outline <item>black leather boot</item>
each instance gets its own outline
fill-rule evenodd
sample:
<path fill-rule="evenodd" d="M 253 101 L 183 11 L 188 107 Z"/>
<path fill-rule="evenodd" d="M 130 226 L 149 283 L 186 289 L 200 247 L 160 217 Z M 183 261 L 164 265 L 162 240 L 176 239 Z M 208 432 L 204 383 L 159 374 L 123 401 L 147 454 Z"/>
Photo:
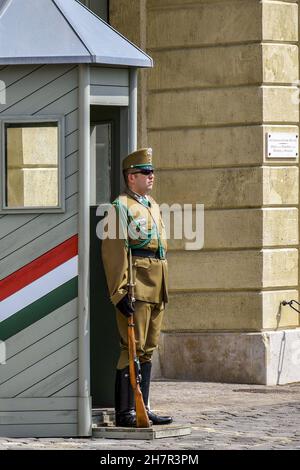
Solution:
<path fill-rule="evenodd" d="M 115 407 L 116 427 L 136 427 L 136 420 L 135 405 L 134 394 L 130 383 L 129 368 L 128 365 L 126 368 L 116 371 L 115 392 Z"/>
<path fill-rule="evenodd" d="M 152 421 L 153 425 L 158 425 L 169 424 L 173 421 L 172 417 L 168 416 L 159 416 L 155 414 L 150 410 L 148 405 L 149 399 L 149 394 L 151 378 L 151 374 L 152 362 L 146 362 L 141 364 L 141 374 L 142 376 L 141 389 L 143 396 L 144 401 L 147 411 L 149 419 Z"/>

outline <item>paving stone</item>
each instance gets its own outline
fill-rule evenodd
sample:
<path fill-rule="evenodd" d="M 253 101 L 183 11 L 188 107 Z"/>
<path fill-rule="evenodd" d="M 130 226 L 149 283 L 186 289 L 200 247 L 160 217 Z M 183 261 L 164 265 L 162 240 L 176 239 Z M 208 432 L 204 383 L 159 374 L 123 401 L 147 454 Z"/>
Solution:
<path fill-rule="evenodd" d="M 0 438 L 0 450 L 11 449 L 60 449 L 135 450 L 139 449 L 146 450 L 214 450 L 228 449 L 241 450 L 253 450 L 300 449 L 300 384 L 271 387 L 247 385 L 170 381 L 158 381 L 152 383 L 151 404 L 157 413 L 173 415 L 175 425 L 183 424 L 192 427 L 192 433 L 186 436 L 165 438 L 154 441 L 144 440 L 136 441 L 132 439 L 121 441 L 113 439 L 52 439 L 16 439 Z"/>

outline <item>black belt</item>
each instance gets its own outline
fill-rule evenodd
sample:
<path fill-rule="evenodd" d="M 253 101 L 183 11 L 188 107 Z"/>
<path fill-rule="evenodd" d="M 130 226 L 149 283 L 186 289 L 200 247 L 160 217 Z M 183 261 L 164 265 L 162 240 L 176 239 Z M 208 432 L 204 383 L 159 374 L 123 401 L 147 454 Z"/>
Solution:
<path fill-rule="evenodd" d="M 153 258 L 160 259 L 159 253 L 157 252 L 152 251 L 148 250 L 140 249 L 132 249 L 132 256 L 144 257 L 149 258 Z"/>

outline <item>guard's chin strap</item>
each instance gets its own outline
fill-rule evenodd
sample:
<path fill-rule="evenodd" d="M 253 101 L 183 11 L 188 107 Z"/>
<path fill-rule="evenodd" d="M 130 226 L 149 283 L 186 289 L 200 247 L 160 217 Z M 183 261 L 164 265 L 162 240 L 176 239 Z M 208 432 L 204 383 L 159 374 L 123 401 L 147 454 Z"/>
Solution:
<path fill-rule="evenodd" d="M 300 311 L 291 304 L 296 303 L 299 307 L 300 305 L 300 303 L 298 301 L 294 300 L 286 301 L 285 300 L 281 302 L 281 305 L 286 306 L 288 305 L 289 306 L 293 309 L 299 313 L 300 313 Z"/>

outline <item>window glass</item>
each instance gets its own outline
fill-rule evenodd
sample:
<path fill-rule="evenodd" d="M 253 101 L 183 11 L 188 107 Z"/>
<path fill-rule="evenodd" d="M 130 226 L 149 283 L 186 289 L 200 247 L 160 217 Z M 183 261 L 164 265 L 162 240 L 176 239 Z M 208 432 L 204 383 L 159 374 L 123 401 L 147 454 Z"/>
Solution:
<path fill-rule="evenodd" d="M 10 208 L 58 207 L 59 203 L 59 147 L 58 126 L 58 122 L 42 122 L 38 123 L 5 123 L 5 130 L 5 207 Z"/>
<path fill-rule="evenodd" d="M 108 22 L 108 0 L 79 0 L 97 15 L 105 21 Z"/>
<path fill-rule="evenodd" d="M 112 131 L 111 123 L 95 124 L 91 126 L 91 205 L 93 205 L 110 202 L 111 198 L 111 145 L 112 139 L 111 135 Z"/>

